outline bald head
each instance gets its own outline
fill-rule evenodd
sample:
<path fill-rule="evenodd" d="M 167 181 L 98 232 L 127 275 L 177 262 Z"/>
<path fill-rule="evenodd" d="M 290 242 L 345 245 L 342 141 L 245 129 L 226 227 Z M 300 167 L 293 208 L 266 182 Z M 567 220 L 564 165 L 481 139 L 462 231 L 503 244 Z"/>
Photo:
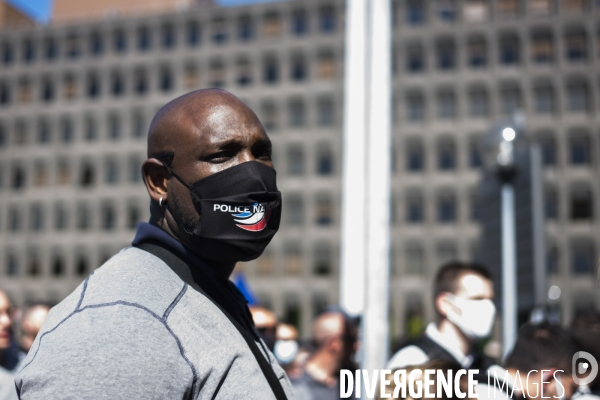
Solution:
<path fill-rule="evenodd" d="M 275 328 L 277 324 L 277 318 L 275 314 L 271 311 L 263 307 L 255 306 L 250 306 L 249 308 L 255 325 L 257 329 L 270 328 Z"/>
<path fill-rule="evenodd" d="M 329 312 L 321 315 L 316 319 L 313 325 L 313 338 L 319 348 L 329 339 L 329 338 L 339 336 L 344 334 L 345 324 L 345 320 L 342 314 L 334 312 Z"/>
<path fill-rule="evenodd" d="M 223 129 L 227 129 L 227 120 L 234 115 L 243 118 L 245 124 L 260 124 L 259 120 L 249 107 L 234 95 L 226 91 L 212 88 L 194 91 L 179 97 L 168 103 L 159 110 L 151 123 L 148 136 L 148 157 L 165 152 L 177 152 L 186 146 L 196 141 L 198 136 L 215 134 Z"/>
<path fill-rule="evenodd" d="M 12 328 L 11 303 L 6 293 L 0 289 L 0 353 L 10 347 L 12 335 Z"/>

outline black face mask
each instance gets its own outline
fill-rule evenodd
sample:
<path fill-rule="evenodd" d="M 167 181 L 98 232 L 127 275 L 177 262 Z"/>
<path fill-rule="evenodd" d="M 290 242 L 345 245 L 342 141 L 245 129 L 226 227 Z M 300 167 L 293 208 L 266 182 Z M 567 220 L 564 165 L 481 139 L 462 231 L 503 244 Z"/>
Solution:
<path fill-rule="evenodd" d="M 192 201 L 201 218 L 192 232 L 188 231 L 180 221 L 175 220 L 191 237 L 199 240 L 193 240 L 199 254 L 209 259 L 224 263 L 253 260 L 260 256 L 279 228 L 281 213 L 281 193 L 277 190 L 275 170 L 259 162 L 249 161 L 211 175 L 190 185 L 172 171 L 165 161 L 163 165 L 183 184 L 190 190 Z"/>

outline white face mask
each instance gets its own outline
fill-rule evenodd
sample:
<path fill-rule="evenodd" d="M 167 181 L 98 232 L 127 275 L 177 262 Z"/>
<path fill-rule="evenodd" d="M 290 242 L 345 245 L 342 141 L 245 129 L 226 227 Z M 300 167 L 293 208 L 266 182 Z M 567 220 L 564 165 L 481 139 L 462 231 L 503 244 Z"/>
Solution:
<path fill-rule="evenodd" d="M 493 324 L 496 311 L 495 307 L 492 301 L 488 299 L 480 300 L 469 300 L 458 297 L 448 292 L 448 300 L 461 311 L 457 312 L 453 309 L 450 309 L 447 314 L 447 318 L 453 323 L 468 337 L 475 340 L 484 338 L 490 335 Z"/>
<path fill-rule="evenodd" d="M 299 347 L 297 342 L 293 340 L 276 340 L 274 347 L 274 354 L 277 360 L 282 364 L 286 365 L 291 363 L 295 358 L 298 353 Z"/>

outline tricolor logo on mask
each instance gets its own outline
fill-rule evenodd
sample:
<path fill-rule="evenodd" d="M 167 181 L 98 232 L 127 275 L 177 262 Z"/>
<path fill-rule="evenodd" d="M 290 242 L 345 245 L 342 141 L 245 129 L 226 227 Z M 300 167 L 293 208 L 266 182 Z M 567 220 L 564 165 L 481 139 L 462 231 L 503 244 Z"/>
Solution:
<path fill-rule="evenodd" d="M 271 215 L 273 209 L 280 204 L 277 200 L 276 202 L 262 203 L 255 203 L 250 206 L 237 206 L 221 204 L 214 204 L 214 211 L 228 212 L 234 217 L 234 221 L 237 222 L 236 226 L 247 231 L 256 232 L 262 231 L 266 227 Z"/>

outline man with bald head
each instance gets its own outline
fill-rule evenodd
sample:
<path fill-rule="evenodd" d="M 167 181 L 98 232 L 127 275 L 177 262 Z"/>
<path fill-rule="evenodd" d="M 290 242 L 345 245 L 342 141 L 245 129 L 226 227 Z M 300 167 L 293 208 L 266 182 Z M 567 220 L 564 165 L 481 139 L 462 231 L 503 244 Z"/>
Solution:
<path fill-rule="evenodd" d="M 24 356 L 19 350 L 13 339 L 12 333 L 13 324 L 12 315 L 12 305 L 10 300 L 6 293 L 0 289 L 0 400 L 15 400 L 18 398 L 15 390 L 14 379 L 14 375 L 17 371 L 18 367 Z"/>
<path fill-rule="evenodd" d="M 79 288 L 51 311 L 35 341 L 16 380 L 21 399 L 75 398 L 82 399 L 293 399 L 289 380 L 261 339 L 254 325 L 244 297 L 228 279 L 237 262 L 255 259 L 261 254 L 278 229 L 281 212 L 281 199 L 271 158 L 271 143 L 256 115 L 238 98 L 223 90 L 207 89 L 193 92 L 173 100 L 160 110 L 151 123 L 148 139 L 148 158 L 141 169 L 150 199 L 151 221 L 139 225 L 131 247 L 122 250 L 89 276 Z"/>
<path fill-rule="evenodd" d="M 292 381 L 298 400 L 335 400 L 340 399 L 339 373 L 340 369 L 354 369 L 351 359 L 356 350 L 357 338 L 355 327 L 347 316 L 340 311 L 327 311 L 318 316 L 313 324 L 312 338 L 316 349 L 304 367 L 303 373 Z"/>

